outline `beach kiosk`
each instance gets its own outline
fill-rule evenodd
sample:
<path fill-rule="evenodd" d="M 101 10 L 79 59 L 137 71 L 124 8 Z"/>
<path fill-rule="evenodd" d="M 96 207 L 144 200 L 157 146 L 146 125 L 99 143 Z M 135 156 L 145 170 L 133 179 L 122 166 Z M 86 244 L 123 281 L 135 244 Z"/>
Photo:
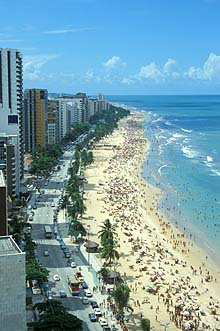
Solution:
<path fill-rule="evenodd" d="M 85 246 L 87 252 L 90 253 L 96 253 L 98 248 L 99 244 L 98 244 L 95 242 L 89 240 L 88 239 L 84 245 L 84 248 Z"/>

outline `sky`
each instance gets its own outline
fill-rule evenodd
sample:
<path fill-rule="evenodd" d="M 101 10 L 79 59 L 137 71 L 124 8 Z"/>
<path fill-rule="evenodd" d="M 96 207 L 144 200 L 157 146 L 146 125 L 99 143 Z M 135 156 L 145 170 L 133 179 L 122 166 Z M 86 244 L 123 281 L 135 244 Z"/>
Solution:
<path fill-rule="evenodd" d="M 219 94 L 220 88 L 220 0 L 46 0 L 0 0 L 0 48 L 6 47 L 19 49 L 23 55 L 24 81 L 24 88 L 46 88 L 49 92 L 66 93 L 85 92 L 90 95 L 101 93 L 110 95 L 123 94 Z"/>

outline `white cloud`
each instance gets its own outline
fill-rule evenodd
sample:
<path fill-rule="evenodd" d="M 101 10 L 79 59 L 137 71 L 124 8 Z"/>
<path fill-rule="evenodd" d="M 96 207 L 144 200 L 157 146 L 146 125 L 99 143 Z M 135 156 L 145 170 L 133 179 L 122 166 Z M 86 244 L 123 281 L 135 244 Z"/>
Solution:
<path fill-rule="evenodd" d="M 107 69 L 111 69 L 109 70 L 120 67 L 124 67 L 126 66 L 126 62 L 123 62 L 121 58 L 118 56 L 112 56 L 110 59 L 103 63 L 103 66 Z"/>
<path fill-rule="evenodd" d="M 168 58 L 168 59 L 165 63 L 163 67 L 163 71 L 165 74 L 169 74 L 168 75 L 173 73 L 176 67 L 177 62 L 175 62 L 177 61 L 171 58 Z"/>
<path fill-rule="evenodd" d="M 216 82 L 220 82 L 220 55 L 217 55 L 211 52 L 208 58 L 205 62 L 202 68 L 198 67 L 191 66 L 185 73 L 185 76 L 192 79 L 197 80 L 206 80 Z"/>
<path fill-rule="evenodd" d="M 44 34 L 60 34 L 73 33 L 86 31 L 90 31 L 95 30 L 95 28 L 87 27 L 82 28 L 84 27 L 80 28 L 70 28 L 64 29 L 50 30 L 42 32 Z"/>
<path fill-rule="evenodd" d="M 163 74 L 159 67 L 160 66 L 157 66 L 155 62 L 151 62 L 150 64 L 141 67 L 138 74 L 137 75 L 137 79 L 142 80 L 147 80 L 147 79 L 156 81 L 163 80 Z"/>
<path fill-rule="evenodd" d="M 122 85 L 123 84 L 131 85 L 135 83 L 135 79 L 134 79 L 131 77 L 124 77 L 121 81 Z"/>
<path fill-rule="evenodd" d="M 84 78 L 86 82 L 92 81 L 95 77 L 94 71 L 91 69 L 89 69 L 85 74 Z"/>
<path fill-rule="evenodd" d="M 35 80 L 40 79 L 41 71 L 42 67 L 49 61 L 58 57 L 58 55 L 56 54 L 47 54 L 45 55 L 40 55 L 28 56 L 24 56 L 24 66 L 23 64 L 24 76 L 25 78 L 31 80 Z"/>

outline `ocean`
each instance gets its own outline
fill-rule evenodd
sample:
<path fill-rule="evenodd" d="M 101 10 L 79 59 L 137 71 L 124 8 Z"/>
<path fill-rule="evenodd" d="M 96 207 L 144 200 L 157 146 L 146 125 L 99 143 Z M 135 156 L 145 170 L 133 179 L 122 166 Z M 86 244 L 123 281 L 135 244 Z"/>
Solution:
<path fill-rule="evenodd" d="M 220 96 L 107 96 L 110 101 L 131 107 L 147 114 L 144 124 L 146 135 L 151 144 L 149 153 L 143 165 L 143 175 L 151 184 L 161 187 L 165 193 L 161 201 L 161 209 L 168 219 L 174 223 L 182 230 L 187 232 L 196 243 L 206 251 L 207 255 L 211 256 L 220 268 Z"/>

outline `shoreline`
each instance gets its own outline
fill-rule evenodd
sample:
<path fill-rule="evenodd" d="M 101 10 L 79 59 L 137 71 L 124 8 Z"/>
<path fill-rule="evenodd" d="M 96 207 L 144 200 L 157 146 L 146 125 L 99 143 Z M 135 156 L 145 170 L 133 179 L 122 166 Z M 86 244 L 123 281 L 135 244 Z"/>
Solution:
<path fill-rule="evenodd" d="M 149 143 L 144 135 L 144 127 L 139 125 L 143 120 L 143 113 L 134 113 L 133 115 L 121 121 L 118 128 L 111 136 L 104 139 L 98 145 L 107 144 L 118 147 L 110 150 L 102 149 L 94 149 L 95 163 L 84 172 L 89 184 L 85 186 L 87 213 L 88 217 L 93 216 L 95 220 L 90 228 L 92 240 L 99 242 L 96 234 L 102 222 L 108 217 L 113 223 L 119 235 L 119 246 L 120 257 L 118 269 L 131 289 L 131 304 L 134 309 L 134 314 L 128 325 L 129 330 L 140 330 L 140 316 L 150 318 L 152 326 L 157 327 L 159 322 L 170 321 L 173 330 L 178 330 L 172 320 L 174 300 L 170 299 L 165 303 L 163 298 L 167 298 L 167 287 L 173 293 L 173 286 L 177 282 L 182 286 L 181 282 L 185 283 L 187 288 L 192 282 L 198 290 L 199 295 L 192 294 L 199 297 L 195 300 L 208 303 L 210 297 L 214 298 L 218 294 L 217 300 L 220 296 L 218 292 L 219 273 L 214 270 L 211 262 L 206 260 L 202 251 L 162 215 L 159 208 L 159 203 L 163 193 L 157 188 L 149 184 L 142 176 L 143 166 L 149 147 Z M 149 284 L 155 287 L 155 281 L 151 281 L 155 276 L 159 282 L 158 296 L 150 294 L 143 287 Z M 129 119 L 138 123 L 135 129 L 128 126 Z M 123 204 L 123 213 L 114 209 L 116 205 L 120 206 L 121 200 Z M 208 274 L 211 279 L 207 283 L 203 278 Z M 83 217 L 83 222 L 85 226 L 89 225 L 89 221 Z M 133 129 L 134 137 L 129 139 L 128 135 Z M 115 193 L 115 188 L 122 199 L 118 199 Z M 130 146 L 125 146 L 126 139 L 130 142 Z M 142 248 L 136 251 L 135 245 Z M 140 250 L 144 251 L 142 256 L 140 258 Z M 204 285 L 209 287 L 205 293 Z M 195 293 L 195 288 L 189 290 Z M 127 162 L 122 162 L 124 157 Z M 208 314 L 205 320 L 209 320 Z M 120 191 L 124 186 L 125 190 Z M 137 262 L 138 259 L 143 261 Z"/>

